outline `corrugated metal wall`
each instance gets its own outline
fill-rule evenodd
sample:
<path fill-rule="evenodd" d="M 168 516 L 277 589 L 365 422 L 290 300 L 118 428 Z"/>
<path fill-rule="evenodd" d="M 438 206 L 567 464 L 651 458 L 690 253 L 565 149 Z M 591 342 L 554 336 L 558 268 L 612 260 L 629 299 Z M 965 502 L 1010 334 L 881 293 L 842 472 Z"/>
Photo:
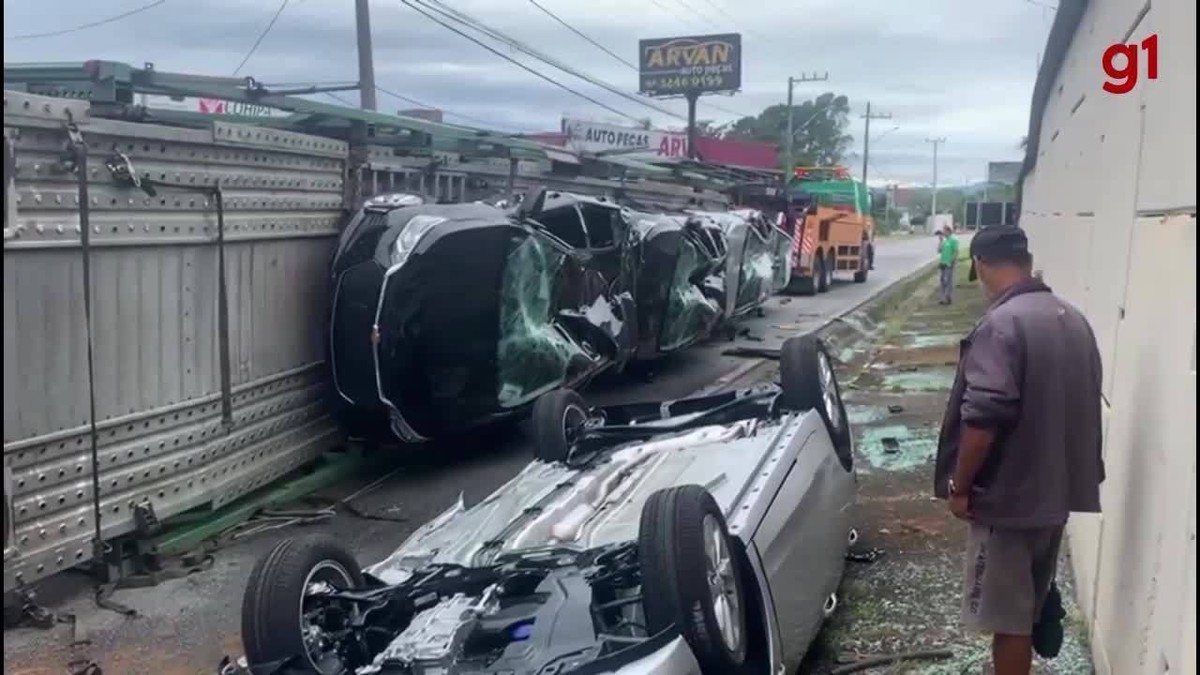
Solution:
<path fill-rule="evenodd" d="M 1091 0 L 1072 43 L 1044 113 L 1036 165 L 1026 181 L 1020 224 L 1029 231 L 1036 264 L 1056 291 L 1086 312 L 1096 332 L 1105 367 L 1106 465 L 1102 515 L 1073 515 L 1068 541 L 1081 605 L 1086 615 L 1097 672 L 1104 674 L 1195 673 L 1196 495 L 1196 3 L 1192 0 L 1133 3 L 1116 0 Z M 1149 80 L 1145 51 L 1140 54 L 1139 82 L 1132 92 L 1118 96 L 1103 91 L 1102 54 L 1113 42 L 1137 43 L 1153 33 L 1159 36 L 1158 80 Z"/>
<path fill-rule="evenodd" d="M 100 442 L 102 524 L 105 538 L 133 529 L 132 505 L 147 499 L 161 518 L 204 504 L 219 506 L 307 462 L 341 440 L 322 403 L 327 269 L 339 223 L 347 147 L 339 141 L 214 122 L 211 129 L 189 130 L 88 118 L 88 104 L 5 92 L 5 132 L 15 153 L 15 221 L 6 213 L 4 251 L 4 464 L 11 477 L 14 538 L 5 552 L 4 590 L 90 559 L 93 517 L 80 221 L 75 177 L 57 170 L 68 138 L 64 128 L 69 108 L 88 145 L 96 411 Z M 224 192 L 232 426 L 222 423 L 217 215 L 214 193 L 189 188 L 212 188 L 219 180 Z M 139 175 L 160 183 L 155 195 L 115 182 L 104 161 L 123 152 Z"/>

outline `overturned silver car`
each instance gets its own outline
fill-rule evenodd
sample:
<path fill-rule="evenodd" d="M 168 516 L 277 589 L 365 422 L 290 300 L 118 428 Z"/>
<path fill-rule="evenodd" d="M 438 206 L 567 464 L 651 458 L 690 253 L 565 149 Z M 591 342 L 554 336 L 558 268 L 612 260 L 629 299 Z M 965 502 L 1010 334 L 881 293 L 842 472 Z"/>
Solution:
<path fill-rule="evenodd" d="M 830 358 L 817 338 L 789 339 L 781 351 L 781 383 L 694 399 L 591 408 L 572 390 L 555 390 L 538 401 L 533 416 L 537 460 L 479 504 L 466 508 L 461 502 L 418 530 L 387 558 L 363 570 L 347 550 L 330 539 L 294 539 L 281 543 L 254 566 L 244 597 L 242 631 L 246 657 L 222 663 L 222 675 L 335 674 L 453 675 L 680 674 L 776 673 L 796 667 L 831 607 L 851 537 L 850 517 L 855 495 L 851 434 Z"/>

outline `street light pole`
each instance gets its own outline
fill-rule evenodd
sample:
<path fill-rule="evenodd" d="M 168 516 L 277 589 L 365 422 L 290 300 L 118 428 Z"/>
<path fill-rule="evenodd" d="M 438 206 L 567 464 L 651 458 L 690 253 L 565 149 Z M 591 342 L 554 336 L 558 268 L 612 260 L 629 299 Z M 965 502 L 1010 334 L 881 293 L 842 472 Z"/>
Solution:
<path fill-rule="evenodd" d="M 865 187 L 867 183 L 870 123 L 872 119 L 892 119 L 891 113 L 872 115 L 870 102 L 867 102 L 866 112 L 863 118 L 865 120 L 863 161 L 862 172 L 862 181 Z"/>
<path fill-rule="evenodd" d="M 945 137 L 925 140 L 933 145 L 933 177 L 932 186 L 931 209 L 930 217 L 936 216 L 938 180 L 938 146 L 946 142 Z"/>
<path fill-rule="evenodd" d="M 794 84 L 818 81 L 826 81 L 830 78 L 827 71 L 823 76 L 813 75 L 802 75 L 798 77 L 789 76 L 787 94 L 787 130 L 785 140 L 785 173 L 789 175 L 793 168 L 794 126 L 794 109 L 793 104 Z"/>
<path fill-rule="evenodd" d="M 377 110 L 376 93 L 370 23 L 369 0 L 356 0 L 355 3 L 360 95 L 360 104 L 362 109 L 372 111 Z"/>

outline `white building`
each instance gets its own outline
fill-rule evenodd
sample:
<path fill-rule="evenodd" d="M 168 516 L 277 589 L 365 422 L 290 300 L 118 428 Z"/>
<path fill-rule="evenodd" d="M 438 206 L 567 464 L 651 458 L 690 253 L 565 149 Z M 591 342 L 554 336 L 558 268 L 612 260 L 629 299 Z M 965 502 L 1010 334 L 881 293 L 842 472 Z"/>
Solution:
<path fill-rule="evenodd" d="M 1103 488 L 1103 515 L 1073 517 L 1069 530 L 1069 546 L 1098 674 L 1196 673 L 1196 123 L 1196 0 L 1061 0 L 1035 91 L 1019 221 L 1030 235 L 1036 266 L 1055 290 L 1085 311 L 1095 329 L 1104 361 L 1107 480 Z M 1110 64 L 1115 72 L 1136 77 L 1109 78 L 1104 69 L 1105 54 L 1114 43 L 1132 44 L 1137 60 L 1131 68 L 1120 55 Z M 1119 93 L 1103 88 L 1108 80 Z"/>

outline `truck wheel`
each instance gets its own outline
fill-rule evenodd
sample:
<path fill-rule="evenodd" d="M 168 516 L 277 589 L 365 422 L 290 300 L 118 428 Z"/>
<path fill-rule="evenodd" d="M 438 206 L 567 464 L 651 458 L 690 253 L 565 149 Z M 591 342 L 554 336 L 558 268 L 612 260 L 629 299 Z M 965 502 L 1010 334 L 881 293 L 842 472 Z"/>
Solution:
<path fill-rule="evenodd" d="M 863 283 L 867 280 L 869 272 L 871 268 L 871 255 L 869 251 L 869 242 L 863 241 L 860 248 L 860 254 L 858 266 L 858 270 L 853 274 L 853 281 L 856 283 Z"/>
<path fill-rule="evenodd" d="M 344 589 L 361 588 L 365 585 L 360 567 L 351 554 L 337 542 L 325 535 L 284 540 L 257 562 L 251 572 L 244 595 L 242 611 L 242 639 L 249 664 L 282 668 L 271 671 L 292 675 L 334 675 L 344 672 L 348 666 L 341 658 L 333 634 L 346 629 L 346 624 L 357 608 L 351 604 L 321 597 L 322 589 L 329 587 Z"/>
<path fill-rule="evenodd" d="M 532 414 L 532 421 L 534 437 L 534 455 L 536 459 L 546 462 L 559 462 L 566 461 L 588 417 L 588 410 L 583 398 L 576 392 L 570 389 L 563 388 L 551 391 L 543 395 L 535 402 Z"/>
<path fill-rule="evenodd" d="M 817 280 L 817 293 L 824 293 L 829 290 L 831 271 L 834 260 L 834 256 L 831 251 L 827 257 L 817 257 L 817 268 L 816 272 Z"/>
<path fill-rule="evenodd" d="M 692 650 L 704 675 L 722 675 L 739 672 L 745 664 L 749 639 L 746 616 L 747 601 L 739 561 L 720 508 L 708 492 L 699 485 L 684 485 L 656 491 L 648 498 L 641 511 L 638 548 L 647 629 L 651 636 L 675 626 Z"/>
<path fill-rule="evenodd" d="M 832 361 L 822 341 L 812 334 L 790 338 L 784 342 L 780 353 L 781 403 L 784 408 L 798 411 L 817 410 L 824 422 L 839 459 L 846 471 L 853 467 L 852 440 L 848 421 Z"/>

